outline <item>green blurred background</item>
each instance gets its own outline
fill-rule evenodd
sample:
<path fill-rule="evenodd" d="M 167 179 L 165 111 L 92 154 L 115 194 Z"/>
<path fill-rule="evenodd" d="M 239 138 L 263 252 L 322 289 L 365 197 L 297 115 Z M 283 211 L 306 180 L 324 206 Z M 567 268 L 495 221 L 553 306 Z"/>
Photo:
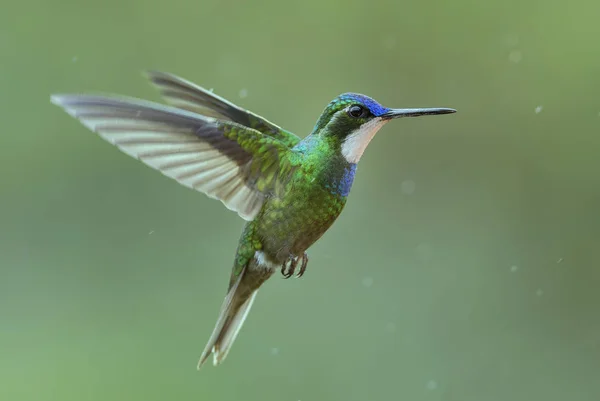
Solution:
<path fill-rule="evenodd" d="M 36 0 L 5 3 L 0 18 L 0 200 L 0 401 L 302 400 L 593 401 L 600 400 L 600 211 L 600 113 L 600 4 L 596 1 L 404 1 L 400 2 L 312 1 L 293 2 Z M 263 289 L 226 363 L 217 369 L 195 370 L 196 361 L 213 327 L 225 290 L 242 221 L 219 203 L 175 183 L 110 146 L 48 102 L 53 92 L 115 92 L 156 100 L 158 96 L 139 74 L 143 69 L 158 69 L 179 74 L 301 135 L 307 135 L 326 103 L 343 91 L 368 93 L 390 107 L 444 106 L 459 109 L 458 115 L 401 120 L 384 128 L 365 153 L 346 209 L 332 229 L 311 249 L 309 270 L 302 280 L 273 279 Z"/>

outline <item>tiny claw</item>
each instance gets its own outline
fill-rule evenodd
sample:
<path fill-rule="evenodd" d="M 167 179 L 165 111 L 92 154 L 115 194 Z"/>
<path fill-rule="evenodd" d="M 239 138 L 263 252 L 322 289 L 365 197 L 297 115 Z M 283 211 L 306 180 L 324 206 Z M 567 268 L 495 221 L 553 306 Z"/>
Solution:
<path fill-rule="evenodd" d="M 286 271 L 286 266 L 287 262 L 283 263 L 281 271 L 284 278 L 287 279 L 291 277 L 294 273 L 298 263 L 298 258 L 292 257 L 290 257 L 289 262 L 290 262 L 288 267 Z"/>
<path fill-rule="evenodd" d="M 292 276 L 286 272 L 286 267 L 287 261 L 283 263 L 281 267 L 281 273 L 284 278 L 287 279 Z"/>
<path fill-rule="evenodd" d="M 300 269 L 296 276 L 298 278 L 302 277 L 306 270 L 307 265 L 308 261 L 308 257 L 307 253 L 304 253 L 302 256 L 302 261 Z"/>

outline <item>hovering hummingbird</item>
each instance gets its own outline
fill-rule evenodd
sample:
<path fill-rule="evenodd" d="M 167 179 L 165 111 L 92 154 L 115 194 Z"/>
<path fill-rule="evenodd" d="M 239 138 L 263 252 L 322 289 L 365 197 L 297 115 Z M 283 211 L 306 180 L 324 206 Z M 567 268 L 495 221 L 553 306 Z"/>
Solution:
<path fill-rule="evenodd" d="M 215 327 L 198 363 L 198 369 L 212 353 L 215 367 L 225 359 L 254 301 L 260 286 L 278 270 L 287 278 L 304 274 L 308 261 L 306 250 L 326 232 L 342 211 L 353 183 L 358 163 L 365 149 L 378 130 L 394 118 L 454 113 L 454 109 L 440 108 L 391 109 L 364 95 L 353 93 L 342 94 L 329 103 L 319 118 L 310 135 L 303 139 L 255 114 L 240 107 L 193 83 L 171 74 L 149 71 L 146 76 L 159 90 L 170 106 L 130 98 L 67 94 L 51 96 L 51 102 L 61 107 L 84 125 L 121 150 L 184 185 L 219 200 L 228 208 L 238 213 L 246 222 L 237 249 L 226 295 Z"/>

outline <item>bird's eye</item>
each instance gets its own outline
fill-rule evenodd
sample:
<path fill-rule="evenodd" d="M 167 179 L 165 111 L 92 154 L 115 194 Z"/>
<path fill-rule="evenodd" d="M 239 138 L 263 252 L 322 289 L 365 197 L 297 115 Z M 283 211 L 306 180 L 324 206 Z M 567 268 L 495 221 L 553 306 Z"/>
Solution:
<path fill-rule="evenodd" d="M 367 113 L 366 109 L 363 107 L 359 105 L 352 105 L 348 110 L 348 115 L 354 118 L 358 118 L 365 117 Z"/>

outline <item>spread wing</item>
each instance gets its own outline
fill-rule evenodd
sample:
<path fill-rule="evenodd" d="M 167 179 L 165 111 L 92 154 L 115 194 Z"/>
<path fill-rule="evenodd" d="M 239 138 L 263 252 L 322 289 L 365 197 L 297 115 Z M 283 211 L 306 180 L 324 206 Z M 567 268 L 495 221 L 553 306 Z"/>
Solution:
<path fill-rule="evenodd" d="M 293 151 L 275 137 L 268 136 L 254 129 L 242 126 L 234 122 L 219 120 L 176 108 L 130 98 L 118 98 L 88 95 L 53 95 L 50 100 L 103 138 L 123 151 L 186 186 L 220 200 L 230 209 L 235 211 L 245 220 L 252 220 L 259 211 L 266 197 L 278 188 L 277 184 L 285 180 L 292 170 L 286 154 Z"/>
<path fill-rule="evenodd" d="M 200 114 L 235 122 L 244 126 L 252 128 L 278 140 L 291 148 L 299 142 L 300 138 L 263 118 L 230 102 L 207 90 L 193 83 L 171 74 L 155 71 L 150 71 L 146 73 L 149 80 L 157 87 L 161 94 L 170 105 Z"/>

